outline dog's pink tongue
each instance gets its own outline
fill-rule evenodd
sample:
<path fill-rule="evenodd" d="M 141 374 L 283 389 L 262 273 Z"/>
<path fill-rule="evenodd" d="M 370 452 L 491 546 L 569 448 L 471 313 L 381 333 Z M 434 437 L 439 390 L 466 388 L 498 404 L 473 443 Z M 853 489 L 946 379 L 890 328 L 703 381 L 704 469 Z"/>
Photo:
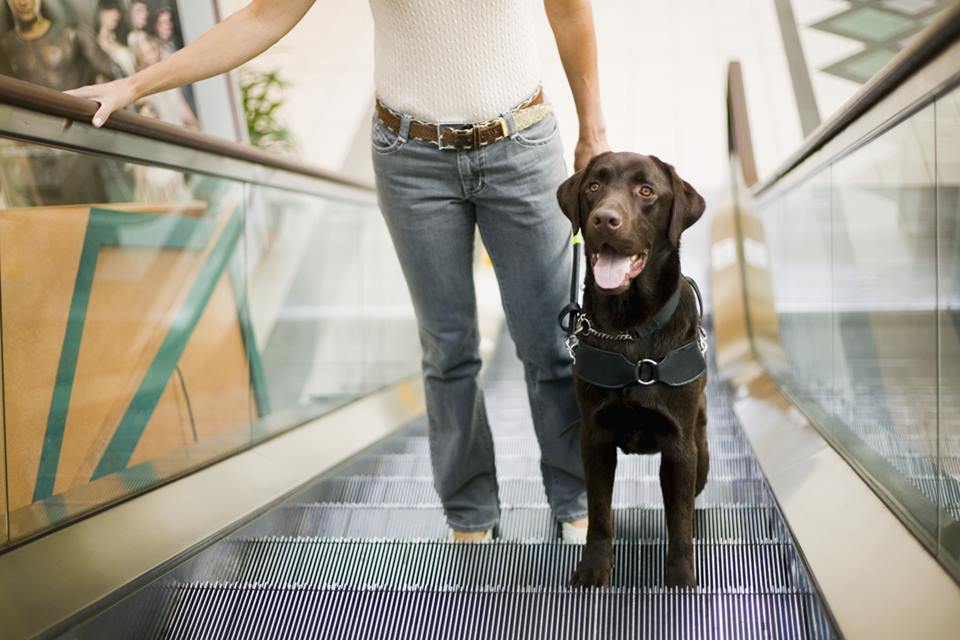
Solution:
<path fill-rule="evenodd" d="M 599 253 L 597 262 L 593 266 L 594 279 L 599 287 L 606 289 L 614 289 L 620 286 L 630 269 L 630 260 L 629 256 L 622 256 L 605 249 Z"/>

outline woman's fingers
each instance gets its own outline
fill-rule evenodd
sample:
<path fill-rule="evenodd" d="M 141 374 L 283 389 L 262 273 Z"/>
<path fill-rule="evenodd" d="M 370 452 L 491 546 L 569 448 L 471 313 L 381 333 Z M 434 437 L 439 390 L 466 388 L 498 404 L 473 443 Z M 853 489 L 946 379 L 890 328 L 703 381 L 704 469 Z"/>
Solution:
<path fill-rule="evenodd" d="M 65 91 L 65 93 L 77 97 L 92 100 L 99 103 L 99 107 L 95 113 L 92 120 L 93 126 L 99 128 L 105 123 L 112 113 L 132 100 L 124 91 L 123 87 L 113 82 L 96 85 L 91 85 Z"/>
<path fill-rule="evenodd" d="M 101 102 L 100 106 L 92 119 L 92 123 L 95 128 L 101 127 L 107 120 L 114 109 L 108 106 L 105 102 Z"/>
<path fill-rule="evenodd" d="M 65 91 L 65 93 L 76 97 L 96 101 L 99 106 L 92 119 L 93 126 L 97 128 L 101 127 L 107 120 L 114 109 L 110 106 L 109 101 L 104 95 L 101 86 L 97 85 L 93 85 Z"/>

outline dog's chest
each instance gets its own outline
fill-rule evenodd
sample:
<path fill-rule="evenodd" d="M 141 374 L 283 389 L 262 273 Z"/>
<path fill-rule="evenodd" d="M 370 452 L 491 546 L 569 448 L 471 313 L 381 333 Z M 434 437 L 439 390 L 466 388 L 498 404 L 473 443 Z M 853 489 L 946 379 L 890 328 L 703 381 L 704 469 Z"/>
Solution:
<path fill-rule="evenodd" d="M 592 422 L 605 433 L 608 440 L 614 442 L 624 453 L 655 453 L 661 450 L 665 439 L 673 437 L 676 431 L 671 421 L 658 411 L 648 406 L 636 403 L 635 398 L 624 398 L 620 400 L 610 397 L 595 414 Z"/>

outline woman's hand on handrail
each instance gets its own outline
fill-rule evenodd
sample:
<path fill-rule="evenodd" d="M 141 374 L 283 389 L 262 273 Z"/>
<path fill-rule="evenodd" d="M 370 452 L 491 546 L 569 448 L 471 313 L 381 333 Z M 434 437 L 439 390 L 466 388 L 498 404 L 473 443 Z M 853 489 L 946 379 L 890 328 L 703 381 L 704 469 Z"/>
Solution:
<path fill-rule="evenodd" d="M 93 125 L 100 128 L 112 113 L 145 96 L 196 82 L 232 70 L 266 50 L 293 28 L 313 4 L 315 0 L 252 0 L 249 4 L 213 27 L 196 40 L 167 58 L 141 70 L 129 77 L 105 83 L 77 88 L 65 92 L 71 95 L 96 101 L 101 105 L 93 117 Z"/>
<path fill-rule="evenodd" d="M 99 107 L 91 120 L 94 127 L 101 127 L 113 112 L 121 109 L 139 98 L 130 78 L 123 78 L 117 80 L 95 85 L 86 86 L 64 92 L 77 97 L 93 100 L 98 103 Z"/>

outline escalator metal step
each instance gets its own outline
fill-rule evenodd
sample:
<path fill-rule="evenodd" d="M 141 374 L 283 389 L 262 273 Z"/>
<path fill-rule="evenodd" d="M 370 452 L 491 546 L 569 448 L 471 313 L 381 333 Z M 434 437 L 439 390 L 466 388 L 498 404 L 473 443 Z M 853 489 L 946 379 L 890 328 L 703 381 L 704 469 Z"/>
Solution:
<path fill-rule="evenodd" d="M 710 449 L 711 455 L 753 455 L 749 446 L 739 434 L 714 434 L 712 423 L 708 429 L 710 436 Z M 539 447 L 535 438 L 529 435 L 494 437 L 494 449 L 503 452 L 508 451 L 512 454 L 539 457 Z M 429 451 L 428 437 L 424 436 L 405 436 L 395 438 L 383 443 L 382 448 L 378 448 L 378 453 L 400 453 L 424 455 L 428 455 Z"/>
<path fill-rule="evenodd" d="M 362 456 L 342 470 L 343 476 L 365 476 L 431 478 L 432 469 L 429 457 L 415 454 L 382 454 Z M 710 461 L 710 479 L 721 479 L 762 478 L 761 473 L 751 455 L 725 455 L 713 454 Z M 497 456 L 496 465 L 499 476 L 503 478 L 529 477 L 540 479 L 540 461 L 538 456 Z M 658 478 L 660 459 L 659 455 L 623 456 L 618 461 L 617 478 Z"/>
<path fill-rule="evenodd" d="M 110 630 L 118 637 L 160 637 L 172 640 L 308 638 L 344 640 L 454 638 L 461 640 L 567 639 L 594 638 L 621 640 L 680 638 L 687 640 L 738 639 L 818 640 L 834 637 L 817 597 L 809 593 L 718 593 L 666 590 L 541 590 L 519 591 L 430 589 L 376 589 L 242 586 L 207 584 L 178 584 L 155 591 L 153 599 L 142 607 L 142 616 L 118 621 Z"/>
<path fill-rule="evenodd" d="M 271 538 L 251 540 L 230 540 L 220 545 L 187 575 L 188 581 L 269 586 L 332 586 L 365 588 L 546 589 L 563 590 L 581 555 L 582 547 L 560 543 L 496 542 L 470 545 L 431 541 L 326 540 L 313 538 Z M 737 543 L 695 542 L 695 565 L 700 589 L 708 591 L 725 590 L 754 593 L 777 593 L 811 591 L 791 544 L 780 541 Z M 614 544 L 615 566 L 612 577 L 612 587 L 662 590 L 666 541 L 619 541 Z"/>
<path fill-rule="evenodd" d="M 307 500 L 319 502 L 339 502 L 357 504 L 397 505 L 422 505 L 441 506 L 431 479 L 385 478 L 372 476 L 333 477 L 322 482 L 307 494 Z M 769 497 L 764 480 L 758 479 L 711 480 L 696 501 L 697 506 L 709 506 L 727 504 L 769 504 Z M 624 479 L 615 482 L 613 503 L 616 508 L 639 505 L 662 506 L 662 495 L 659 480 L 654 478 Z M 502 505 L 516 507 L 521 506 L 532 507 L 547 506 L 547 501 L 541 479 L 499 479 L 499 494 Z"/>
<path fill-rule="evenodd" d="M 446 540 L 447 526 L 442 510 L 438 507 L 388 507 L 352 504 L 327 503 L 286 505 L 272 512 L 244 532 L 249 537 L 278 536 L 332 538 L 418 539 Z M 715 542 L 733 540 L 752 542 L 790 539 L 775 509 L 768 506 L 723 505 L 715 507 L 696 509 L 694 516 L 694 537 L 698 540 Z M 556 529 L 549 507 L 503 509 L 499 529 L 499 539 L 550 542 L 556 538 Z M 665 540 L 666 534 L 663 509 L 631 507 L 614 511 L 614 524 L 617 537 L 624 540 Z"/>

